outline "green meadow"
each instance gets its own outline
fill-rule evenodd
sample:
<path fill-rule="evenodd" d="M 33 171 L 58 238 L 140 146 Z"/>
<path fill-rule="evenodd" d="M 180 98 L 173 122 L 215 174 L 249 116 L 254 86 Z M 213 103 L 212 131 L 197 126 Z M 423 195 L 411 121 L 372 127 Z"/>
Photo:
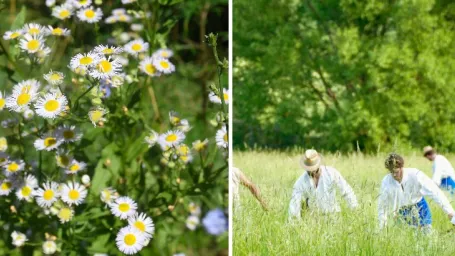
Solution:
<path fill-rule="evenodd" d="M 303 209 L 301 220 L 292 224 L 288 222 L 288 207 L 294 183 L 304 171 L 299 164 L 300 152 L 256 151 L 236 151 L 234 155 L 234 165 L 242 170 L 260 189 L 270 208 L 269 212 L 264 212 L 258 203 L 246 188 L 240 188 L 240 204 L 234 204 L 233 217 L 233 255 L 439 255 L 455 255 L 455 229 L 439 206 L 427 198 L 430 205 L 433 218 L 433 230 L 431 234 L 424 234 L 411 227 L 394 223 L 379 232 L 377 216 L 377 201 L 381 180 L 387 173 L 383 162 L 387 153 L 379 153 L 375 155 L 366 155 L 355 153 L 347 155 L 335 154 L 323 154 L 323 163 L 336 168 L 354 189 L 360 207 L 352 212 L 338 193 L 342 208 L 342 212 L 328 216 L 313 213 Z M 420 152 L 415 153 L 411 152 L 403 155 L 405 159 L 405 167 L 416 167 L 431 177 L 431 163 L 421 156 Z M 446 155 L 450 162 L 455 163 L 455 155 Z M 455 205 L 454 198 L 445 192 L 452 204 Z"/>

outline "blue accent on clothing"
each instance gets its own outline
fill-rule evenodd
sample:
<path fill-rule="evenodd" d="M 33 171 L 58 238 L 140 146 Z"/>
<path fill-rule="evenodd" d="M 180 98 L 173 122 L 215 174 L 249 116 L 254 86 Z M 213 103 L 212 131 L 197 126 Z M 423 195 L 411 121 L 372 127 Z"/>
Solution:
<path fill-rule="evenodd" d="M 447 190 L 453 195 L 455 191 L 455 181 L 450 177 L 446 177 L 448 178 L 443 178 L 441 181 L 441 188 L 443 188 Z"/>
<path fill-rule="evenodd" d="M 402 217 L 402 219 L 410 225 L 419 226 L 431 225 L 432 221 L 432 218 L 429 206 L 424 198 L 421 198 L 423 199 L 416 204 L 415 205 L 402 207 L 399 211 L 399 212 Z M 418 217 L 417 215 L 418 212 Z"/>

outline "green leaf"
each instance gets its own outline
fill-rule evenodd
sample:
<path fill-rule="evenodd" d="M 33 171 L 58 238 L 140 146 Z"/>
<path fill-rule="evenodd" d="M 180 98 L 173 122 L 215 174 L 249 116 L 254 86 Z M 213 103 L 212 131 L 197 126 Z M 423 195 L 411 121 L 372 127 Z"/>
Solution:
<path fill-rule="evenodd" d="M 112 178 L 112 173 L 111 175 L 110 171 L 105 168 L 104 169 L 103 162 L 99 161 L 96 168 L 95 169 L 95 174 L 93 177 L 92 182 L 92 186 L 90 190 L 90 192 L 94 195 L 98 195 L 102 189 L 106 187 L 107 182 Z"/>
<path fill-rule="evenodd" d="M 16 18 L 12 24 L 11 29 L 11 30 L 15 30 L 20 28 L 24 25 L 26 17 L 26 9 L 25 5 L 22 5 L 21 11 L 19 13 L 16 17 Z"/>
<path fill-rule="evenodd" d="M 108 243 L 110 236 L 109 232 L 108 234 L 104 234 L 96 237 L 96 239 L 94 239 L 94 241 L 89 249 L 91 251 L 99 253 L 105 253 L 107 252 L 106 245 Z"/>

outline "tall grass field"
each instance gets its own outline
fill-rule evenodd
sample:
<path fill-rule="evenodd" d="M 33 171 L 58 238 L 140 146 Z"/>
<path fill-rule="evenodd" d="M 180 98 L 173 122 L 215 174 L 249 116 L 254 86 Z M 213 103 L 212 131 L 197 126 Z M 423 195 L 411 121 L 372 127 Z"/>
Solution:
<path fill-rule="evenodd" d="M 406 225 L 394 223 L 382 231 L 378 230 L 377 207 L 377 199 L 382 179 L 388 173 L 384 166 L 385 153 L 369 156 L 358 154 L 345 155 L 331 154 L 323 154 L 323 164 L 335 167 L 353 188 L 359 202 L 359 208 L 351 211 L 342 197 L 338 194 L 342 209 L 340 213 L 329 215 L 316 214 L 308 210 L 302 211 L 302 220 L 292 224 L 288 222 L 288 208 L 294 183 L 305 171 L 298 165 L 301 154 L 270 151 L 265 152 L 253 151 L 234 152 L 234 165 L 242 170 L 260 189 L 271 210 L 265 212 L 247 189 L 240 188 L 240 204 L 234 204 L 233 213 L 233 255 L 396 255 L 455 255 L 455 228 L 441 208 L 428 198 L 433 219 L 433 231 L 429 234 L 424 234 L 416 229 Z M 431 163 L 418 152 L 403 154 L 406 167 L 418 168 L 431 177 Z M 455 164 L 455 155 L 445 155 L 449 160 Z M 453 207 L 455 198 L 445 191 Z"/>

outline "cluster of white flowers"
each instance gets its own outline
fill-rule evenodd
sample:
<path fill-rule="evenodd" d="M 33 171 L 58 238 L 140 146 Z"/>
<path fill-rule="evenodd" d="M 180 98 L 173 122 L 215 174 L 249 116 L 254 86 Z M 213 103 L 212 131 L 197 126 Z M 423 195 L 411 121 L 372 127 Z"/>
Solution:
<path fill-rule="evenodd" d="M 70 30 L 65 28 L 48 26 L 46 27 L 39 24 L 34 23 L 25 24 L 21 29 L 19 29 L 5 32 L 3 36 L 3 40 L 19 40 L 19 46 L 22 51 L 30 55 L 36 61 L 40 63 L 51 53 L 51 48 L 46 45 L 46 40 L 49 36 L 62 37 L 66 37 L 70 35 Z"/>
<path fill-rule="evenodd" d="M 100 8 L 96 8 L 91 5 L 93 0 L 67 0 L 62 4 L 54 7 L 55 1 L 46 3 L 49 7 L 53 7 L 52 11 L 52 15 L 58 19 L 63 20 L 70 19 L 73 15 L 77 16 L 78 20 L 83 22 L 92 23 L 97 23 L 102 19 L 103 13 Z"/>
<path fill-rule="evenodd" d="M 108 187 L 101 191 L 100 199 L 109 207 L 112 214 L 122 220 L 127 220 L 128 224 L 127 226 L 120 229 L 116 238 L 116 243 L 119 250 L 126 254 L 134 254 L 140 251 L 143 247 L 148 245 L 155 231 L 153 220 L 144 213 L 140 213 L 137 211 L 138 205 L 134 200 L 126 196 L 120 196 L 115 189 Z"/>

